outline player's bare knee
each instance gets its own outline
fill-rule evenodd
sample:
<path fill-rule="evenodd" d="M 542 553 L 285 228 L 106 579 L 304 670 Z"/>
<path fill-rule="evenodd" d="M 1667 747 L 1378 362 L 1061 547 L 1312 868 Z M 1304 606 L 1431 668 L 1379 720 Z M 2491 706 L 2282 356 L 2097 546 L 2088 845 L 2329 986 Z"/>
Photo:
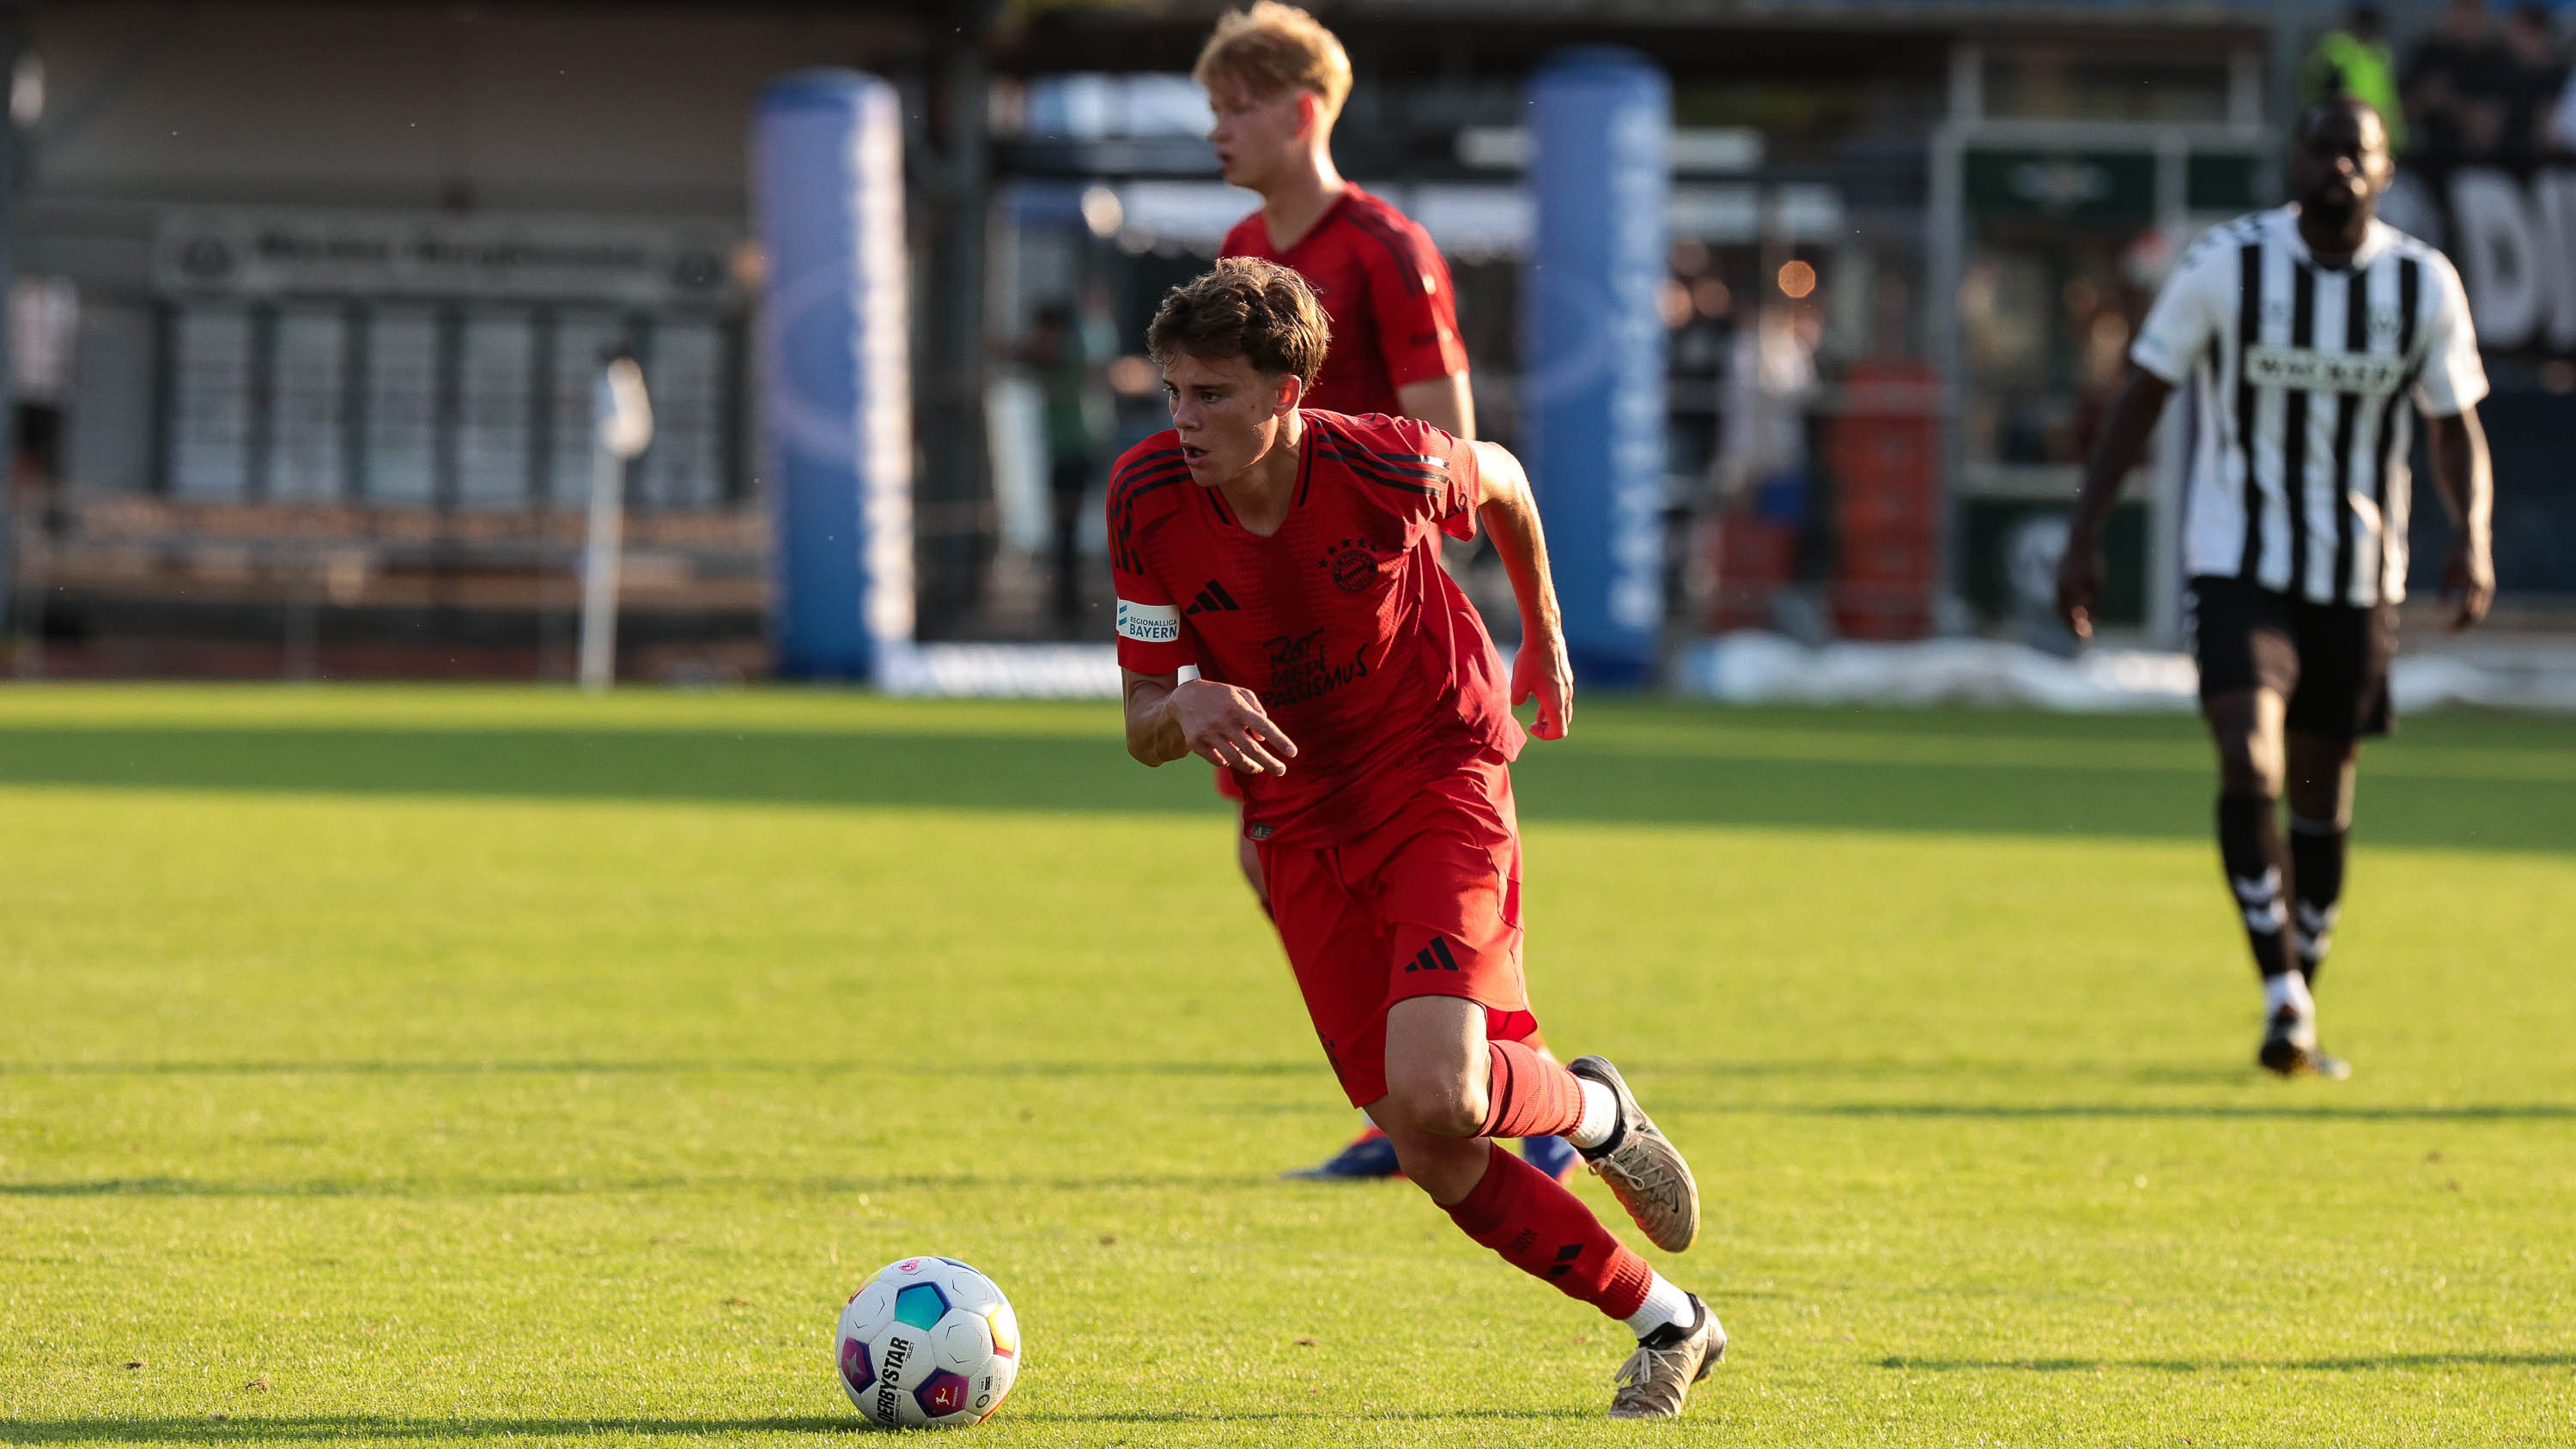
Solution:
<path fill-rule="evenodd" d="M 2248 793 L 2278 798 L 2284 787 L 2284 765 L 2279 747 L 2256 736 L 2221 736 L 2216 740 L 2222 789 L 2232 793 Z"/>
<path fill-rule="evenodd" d="M 1480 1134 L 1486 1104 L 1481 1091 L 1462 1075 L 1424 1074 L 1390 1082 L 1390 1096 L 1393 1106 L 1411 1126 L 1424 1133 L 1443 1138 L 1472 1138 Z"/>
<path fill-rule="evenodd" d="M 2277 692 L 2267 689 L 2228 692 L 2204 700 L 2203 710 L 2218 760 L 2221 788 L 2230 793 L 2249 793 L 2278 798 L 2284 788 L 2285 758 L 2283 719 L 2285 706 Z"/>

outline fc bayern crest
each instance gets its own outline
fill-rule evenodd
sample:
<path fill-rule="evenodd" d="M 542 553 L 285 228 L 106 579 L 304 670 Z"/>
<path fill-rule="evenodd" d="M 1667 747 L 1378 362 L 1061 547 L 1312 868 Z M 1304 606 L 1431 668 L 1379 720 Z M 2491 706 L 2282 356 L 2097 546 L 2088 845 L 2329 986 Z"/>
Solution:
<path fill-rule="evenodd" d="M 1364 539 L 1345 538 L 1325 550 L 1319 561 L 1337 588 L 1346 593 L 1357 594 L 1367 591 L 1377 579 L 1378 556 Z"/>

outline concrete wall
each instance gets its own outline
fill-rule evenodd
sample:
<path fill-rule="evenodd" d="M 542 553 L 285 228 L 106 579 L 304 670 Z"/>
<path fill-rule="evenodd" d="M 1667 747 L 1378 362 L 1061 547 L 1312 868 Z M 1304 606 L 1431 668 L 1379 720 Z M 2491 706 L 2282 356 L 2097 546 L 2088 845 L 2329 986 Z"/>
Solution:
<path fill-rule="evenodd" d="M 35 156 L 38 201 L 132 200 L 442 207 L 669 216 L 739 216 L 743 206 L 745 120 L 751 99 L 765 79 L 805 65 L 881 65 L 900 36 L 881 23 L 764 14 L 598 7 L 530 12 L 477 7 L 103 4 L 37 11 L 31 42 L 46 64 L 49 104 Z"/>
<path fill-rule="evenodd" d="M 45 67 L 47 107 L 30 149 L 30 183 L 20 209 L 22 273 L 74 278 L 82 310 L 65 442 L 65 475 L 83 493 L 143 488 L 152 473 L 157 350 L 150 254 L 157 219 L 172 206 L 284 206 L 480 215 L 535 214 L 658 222 L 746 220 L 746 120 L 756 90 L 774 75 L 818 64 L 884 68 L 908 38 L 893 21 L 741 10 L 589 6 L 549 11 L 462 5 L 101 4 L 36 8 L 29 46 Z"/>

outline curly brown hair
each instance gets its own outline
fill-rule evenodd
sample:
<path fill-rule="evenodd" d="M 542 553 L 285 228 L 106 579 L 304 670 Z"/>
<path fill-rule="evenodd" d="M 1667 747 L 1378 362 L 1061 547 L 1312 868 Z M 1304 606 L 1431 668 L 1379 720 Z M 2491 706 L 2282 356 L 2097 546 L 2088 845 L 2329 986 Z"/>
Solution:
<path fill-rule="evenodd" d="M 1147 332 L 1148 352 L 1159 366 L 1181 355 L 1213 361 L 1242 356 L 1256 371 L 1273 376 L 1295 374 L 1310 392 L 1331 341 L 1329 321 L 1308 283 L 1297 272 L 1273 262 L 1249 257 L 1221 258 L 1209 272 L 1166 293 Z"/>

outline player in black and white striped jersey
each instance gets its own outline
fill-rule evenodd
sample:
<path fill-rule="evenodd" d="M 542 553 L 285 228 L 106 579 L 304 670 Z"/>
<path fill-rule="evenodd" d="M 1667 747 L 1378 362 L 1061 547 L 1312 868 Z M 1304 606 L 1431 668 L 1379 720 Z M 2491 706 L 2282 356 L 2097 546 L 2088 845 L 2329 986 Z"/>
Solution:
<path fill-rule="evenodd" d="M 2219 227 L 2184 254 L 2132 346 L 2132 367 L 2091 458 L 2057 582 L 2059 613 L 2082 638 L 2102 579 L 2099 529 L 2173 389 L 2187 380 L 2195 392 L 2184 545 L 2201 703 L 2220 757 L 2217 838 L 2265 988 L 2265 1032 L 2257 1059 L 2272 1071 L 2343 1076 L 2348 1068 L 2318 1047 L 2312 988 L 2338 913 L 2359 740 L 2391 727 L 2387 680 L 2406 575 L 2412 412 L 2424 414 L 2434 484 L 2457 526 L 2442 578 L 2445 595 L 2458 594 L 2454 630 L 2481 620 L 2492 598 L 2490 465 L 2474 406 L 2488 391 L 2463 290 L 2448 259 L 2374 216 L 2393 171 L 2382 120 L 2367 104 L 2338 97 L 2305 112 L 2287 172 L 2294 203 Z M 2286 843 L 2278 815 L 2285 784 L 2291 812 Z"/>

